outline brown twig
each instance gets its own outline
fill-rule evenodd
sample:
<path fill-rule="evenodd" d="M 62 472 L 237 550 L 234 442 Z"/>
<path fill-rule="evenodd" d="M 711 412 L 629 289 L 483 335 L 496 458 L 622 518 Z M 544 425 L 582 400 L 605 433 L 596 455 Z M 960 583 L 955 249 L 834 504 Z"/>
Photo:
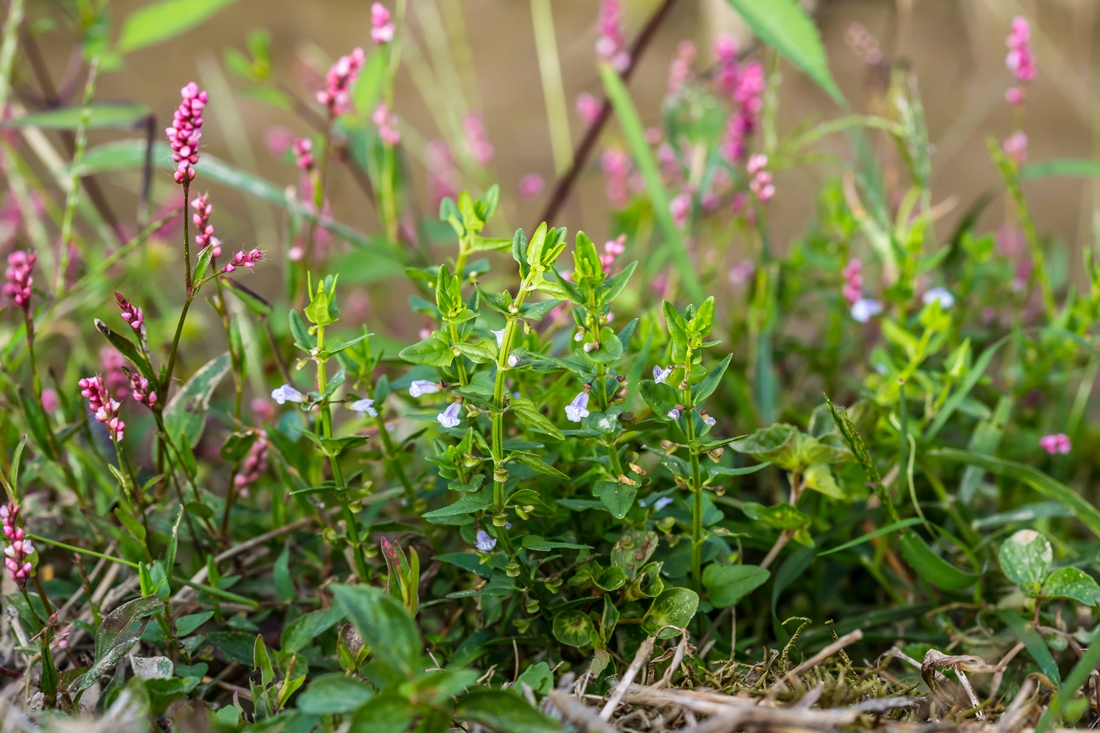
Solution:
<path fill-rule="evenodd" d="M 551 196 L 538 222 L 553 222 L 568 197 L 605 124 L 610 117 L 612 108 L 610 100 L 605 94 L 599 114 L 589 127 L 574 152 L 572 163 L 564 175 L 556 182 Z M 624 83 L 629 81 L 641 58 L 662 22 L 667 16 L 675 0 L 665 0 L 649 19 L 629 49 L 630 63 L 621 75 Z"/>

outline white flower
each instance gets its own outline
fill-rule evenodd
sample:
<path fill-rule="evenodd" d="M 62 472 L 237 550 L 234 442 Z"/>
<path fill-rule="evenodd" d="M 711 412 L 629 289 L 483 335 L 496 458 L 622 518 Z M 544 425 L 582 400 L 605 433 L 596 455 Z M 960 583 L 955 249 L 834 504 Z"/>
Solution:
<path fill-rule="evenodd" d="M 287 402 L 292 402 L 299 403 L 303 402 L 303 396 L 301 392 L 289 385 L 285 384 L 280 387 L 272 391 L 271 396 L 277 403 L 281 405 Z"/>
<path fill-rule="evenodd" d="M 681 414 L 680 409 L 674 408 L 667 413 L 667 417 L 671 420 L 678 420 Z"/>
<path fill-rule="evenodd" d="M 883 307 L 881 303 L 873 299 L 867 298 L 861 298 L 853 304 L 850 311 L 852 318 L 861 323 L 865 323 L 875 316 L 879 315 L 883 311 Z"/>
<path fill-rule="evenodd" d="M 374 399 L 365 398 L 356 401 L 347 406 L 349 410 L 360 413 L 365 413 L 372 417 L 377 417 L 377 410 L 373 407 L 374 403 Z"/>
<path fill-rule="evenodd" d="M 709 415 L 704 415 L 703 420 L 705 424 L 709 427 L 713 427 L 716 423 L 716 419 Z"/>
<path fill-rule="evenodd" d="M 456 427 L 460 424 L 459 411 L 462 404 L 458 402 L 455 402 L 450 405 L 442 412 L 437 415 L 437 419 L 442 426 L 448 428 L 452 428 Z"/>
<path fill-rule="evenodd" d="M 425 380 L 416 380 L 411 383 L 409 390 L 409 394 L 414 398 L 419 397 L 425 394 L 430 394 L 440 392 L 440 386 L 438 383 Z"/>
<path fill-rule="evenodd" d="M 488 552 L 494 549 L 498 541 L 483 530 L 479 530 L 476 535 L 476 545 L 477 549 L 484 552 Z"/>
<path fill-rule="evenodd" d="M 654 366 L 653 371 L 653 378 L 656 383 L 665 383 L 673 369 L 672 365 L 663 369 L 659 366 Z"/>
<path fill-rule="evenodd" d="M 566 415 L 568 420 L 575 423 L 580 422 L 590 414 L 587 408 L 589 400 L 589 394 L 582 390 L 565 409 Z"/>
<path fill-rule="evenodd" d="M 491 332 L 495 337 L 498 350 L 503 347 L 503 341 L 505 330 L 501 329 L 502 330 L 491 330 Z"/>
<path fill-rule="evenodd" d="M 949 291 L 942 287 L 936 287 L 927 291 L 923 297 L 923 303 L 928 306 L 933 302 L 938 302 L 941 308 L 945 310 L 949 309 L 953 306 L 955 301 L 954 297 Z"/>
<path fill-rule="evenodd" d="M 673 498 L 669 497 L 661 497 L 654 502 L 653 507 L 655 510 L 659 511 L 671 504 L 673 502 Z"/>
<path fill-rule="evenodd" d="M 515 353 L 508 355 L 507 362 L 508 366 L 513 368 L 518 366 L 520 362 L 519 358 Z"/>

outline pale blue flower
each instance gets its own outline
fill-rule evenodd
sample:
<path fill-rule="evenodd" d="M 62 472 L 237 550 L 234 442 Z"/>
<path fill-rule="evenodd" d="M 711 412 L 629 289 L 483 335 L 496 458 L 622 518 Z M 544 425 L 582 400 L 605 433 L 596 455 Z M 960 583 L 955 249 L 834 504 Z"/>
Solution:
<path fill-rule="evenodd" d="M 438 422 L 445 428 L 455 428 L 460 424 L 459 411 L 461 407 L 461 403 L 455 402 L 450 405 L 442 412 L 437 415 Z"/>
<path fill-rule="evenodd" d="M 565 407 L 566 416 L 569 421 L 576 423 L 580 422 L 590 414 L 587 408 L 589 401 L 589 392 L 581 391 L 570 404 Z"/>
<path fill-rule="evenodd" d="M 667 417 L 671 420 L 678 420 L 681 414 L 680 409 L 674 408 L 667 413 Z"/>
<path fill-rule="evenodd" d="M 483 530 L 479 530 L 476 535 L 476 545 L 477 549 L 484 552 L 493 551 L 498 541 Z"/>
<path fill-rule="evenodd" d="M 427 394 L 436 393 L 440 391 L 440 386 L 438 383 L 425 380 L 416 380 L 411 383 L 409 390 L 410 395 L 415 398 Z"/>
<path fill-rule="evenodd" d="M 936 287 L 927 291 L 923 297 L 923 303 L 928 306 L 933 302 L 938 302 L 941 308 L 945 310 L 949 309 L 955 304 L 955 298 L 949 291 L 942 287 Z"/>
<path fill-rule="evenodd" d="M 280 405 L 290 402 L 300 403 L 303 402 L 303 394 L 290 385 L 285 384 L 271 392 L 271 397 Z"/>
<path fill-rule="evenodd" d="M 503 341 L 505 330 L 501 329 L 502 330 L 491 330 L 491 332 L 495 337 L 498 350 L 503 347 Z"/>
<path fill-rule="evenodd" d="M 653 378 L 656 383 L 665 383 L 673 369 L 672 365 L 663 369 L 659 366 L 654 366 L 653 371 Z"/>
<path fill-rule="evenodd" d="M 672 503 L 673 503 L 673 498 L 669 497 L 661 497 L 654 502 L 653 507 L 655 510 L 659 511 L 663 509 Z"/>
<path fill-rule="evenodd" d="M 377 417 L 377 410 L 373 407 L 374 403 L 374 399 L 364 398 L 349 404 L 347 409 L 361 414 L 365 413 L 372 417 Z"/>
<path fill-rule="evenodd" d="M 517 355 L 513 353 L 508 356 L 507 361 L 508 366 L 513 368 L 517 367 L 520 363 L 520 359 Z"/>
<path fill-rule="evenodd" d="M 853 319 L 861 323 L 866 323 L 872 318 L 883 312 L 883 305 L 876 300 L 869 298 L 861 298 L 852 305 L 850 313 Z"/>

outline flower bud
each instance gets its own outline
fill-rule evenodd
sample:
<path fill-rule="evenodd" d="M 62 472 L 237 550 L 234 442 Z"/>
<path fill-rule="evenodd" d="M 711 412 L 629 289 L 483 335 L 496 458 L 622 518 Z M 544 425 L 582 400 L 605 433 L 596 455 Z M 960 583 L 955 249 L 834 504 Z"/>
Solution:
<path fill-rule="evenodd" d="M 519 576 L 521 571 L 519 563 L 515 561 L 513 561 L 507 564 L 505 569 L 507 577 L 514 578 Z"/>
<path fill-rule="evenodd" d="M 507 469 L 503 466 L 498 466 L 494 471 L 494 481 L 498 483 L 503 483 L 508 480 L 509 473 Z"/>
<path fill-rule="evenodd" d="M 534 598 L 527 598 L 525 602 L 525 609 L 528 614 L 534 614 L 538 613 L 539 607 L 539 601 Z"/>
<path fill-rule="evenodd" d="M 492 520 L 494 526 L 499 527 L 505 527 L 508 523 L 507 516 L 504 512 L 494 513 Z"/>
<path fill-rule="evenodd" d="M 481 459 L 469 453 L 464 453 L 463 456 L 462 463 L 465 468 L 472 468 L 477 466 L 481 461 Z"/>

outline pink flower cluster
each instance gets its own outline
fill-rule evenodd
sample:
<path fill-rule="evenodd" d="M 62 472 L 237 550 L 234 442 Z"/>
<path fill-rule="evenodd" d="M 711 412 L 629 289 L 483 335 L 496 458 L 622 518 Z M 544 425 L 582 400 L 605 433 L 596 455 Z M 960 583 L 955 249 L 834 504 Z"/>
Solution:
<path fill-rule="evenodd" d="M 747 170 L 751 178 L 749 185 L 750 189 L 762 203 L 766 202 L 774 196 L 775 188 L 772 182 L 772 174 L 766 170 L 768 160 L 765 154 L 755 154 L 748 161 Z"/>
<path fill-rule="evenodd" d="M 669 208 L 670 213 L 676 226 L 682 228 L 686 225 L 692 210 L 692 197 L 690 193 L 684 192 L 678 195 L 670 201 Z"/>
<path fill-rule="evenodd" d="M 313 170 L 314 164 L 314 159 L 312 153 L 312 141 L 307 138 L 297 138 L 293 144 L 293 151 L 295 158 L 295 162 L 298 168 L 307 173 Z"/>
<path fill-rule="evenodd" d="M 1002 147 L 1005 154 L 1018 165 L 1022 165 L 1026 161 L 1028 149 L 1028 139 L 1025 133 L 1021 131 L 1016 131 L 1005 140 Z"/>
<path fill-rule="evenodd" d="M 327 73 L 325 81 L 325 88 L 317 93 L 316 97 L 318 102 L 327 108 L 330 116 L 336 116 L 350 111 L 351 107 L 350 93 L 365 61 L 364 53 L 361 47 L 356 47 L 349 55 L 341 57 L 330 69 Z"/>
<path fill-rule="evenodd" d="M 124 357 L 112 346 L 103 346 L 99 353 L 101 371 L 103 375 L 103 381 L 108 393 L 118 400 L 124 400 L 129 395 L 129 379 L 126 373 Z"/>
<path fill-rule="evenodd" d="M 483 121 L 478 115 L 471 113 L 466 115 L 462 122 L 462 126 L 467 148 L 472 158 L 481 166 L 487 166 L 494 158 L 494 148 L 488 141 Z"/>
<path fill-rule="evenodd" d="M 712 49 L 716 61 L 715 76 L 715 82 L 717 87 L 732 97 L 736 92 L 738 87 L 739 63 L 737 58 L 738 48 L 737 40 L 732 35 L 720 34 L 714 41 Z"/>
<path fill-rule="evenodd" d="M 624 4 L 622 0 L 603 0 L 600 5 L 597 27 L 597 38 L 596 49 L 597 57 L 600 61 L 607 62 L 617 71 L 622 73 L 630 66 L 630 56 L 626 48 L 626 42 L 624 26 L 622 17 Z"/>
<path fill-rule="evenodd" d="M 625 248 L 626 235 L 624 234 L 613 240 L 608 240 L 604 245 L 604 253 L 600 255 L 600 261 L 605 274 L 608 275 L 612 274 L 611 270 L 617 258 L 624 254 Z"/>
<path fill-rule="evenodd" d="M 81 395 L 87 399 L 89 407 L 93 412 L 97 421 L 105 425 L 113 441 L 117 443 L 123 439 L 125 425 L 119 417 L 120 402 L 111 398 L 101 376 L 96 376 L 79 380 L 78 385 L 81 390 Z"/>
<path fill-rule="evenodd" d="M 259 430 L 256 440 L 252 444 L 242 464 L 239 472 L 234 479 L 234 483 L 237 489 L 242 495 L 247 496 L 247 487 L 256 482 L 266 470 L 268 458 L 268 447 L 266 431 Z"/>
<path fill-rule="evenodd" d="M 605 192 L 612 208 L 620 209 L 626 206 L 630 198 L 629 180 L 632 164 L 630 156 L 622 150 L 617 148 L 610 148 L 601 153 L 601 167 L 605 176 Z"/>
<path fill-rule="evenodd" d="M 15 304 L 25 312 L 29 312 L 33 281 L 32 272 L 38 256 L 32 252 L 18 250 L 9 254 L 7 259 L 8 265 L 5 273 L 6 283 L 4 287 L 4 292 L 11 297 Z"/>
<path fill-rule="evenodd" d="M 374 2 L 371 7 L 371 35 L 372 39 L 376 44 L 381 45 L 392 41 L 395 34 L 395 28 L 394 24 L 390 22 L 390 12 L 381 2 Z"/>
<path fill-rule="evenodd" d="M 1050 455 L 1061 454 L 1067 454 L 1072 450 L 1072 445 L 1069 437 L 1062 432 L 1057 434 L 1050 434 L 1042 437 L 1039 442 L 1041 447 Z"/>
<path fill-rule="evenodd" d="M 429 187 L 434 205 L 437 207 L 444 198 L 454 198 L 458 195 L 459 187 L 459 175 L 456 169 L 454 159 L 448 146 L 443 140 L 432 140 L 425 147 L 425 162 Z"/>
<path fill-rule="evenodd" d="M 521 199 L 525 201 L 530 201 L 539 196 L 543 190 L 545 185 L 543 177 L 535 172 L 522 177 L 518 185 L 518 192 Z"/>
<path fill-rule="evenodd" d="M 383 144 L 390 147 L 398 145 L 401 141 L 401 137 L 398 128 L 398 119 L 395 113 L 391 112 L 386 104 L 382 103 L 374 111 L 372 118 L 379 131 L 379 135 Z"/>
<path fill-rule="evenodd" d="M 178 165 L 173 177 L 177 184 L 189 183 L 195 176 L 194 166 L 199 160 L 199 143 L 203 121 L 202 112 L 208 100 L 208 92 L 199 90 L 196 82 L 190 82 L 181 89 L 182 101 L 174 114 L 172 126 L 165 130 L 173 153 L 173 161 Z"/>
<path fill-rule="evenodd" d="M 576 99 L 576 113 L 579 119 L 587 125 L 592 125 L 598 120 L 602 110 L 602 104 L 595 96 L 587 92 L 581 92 Z"/>
<path fill-rule="evenodd" d="M 242 250 L 235 254 L 229 263 L 227 263 L 221 270 L 226 273 L 232 273 L 238 268 L 242 266 L 249 269 L 253 268 L 255 264 L 261 262 L 263 258 L 263 252 L 258 249 L 253 249 L 247 252 Z"/>
<path fill-rule="evenodd" d="M 192 200 L 191 205 L 195 211 L 192 220 L 196 227 L 197 234 L 195 238 L 195 244 L 201 250 L 208 246 L 212 246 L 212 256 L 216 258 L 221 255 L 221 241 L 214 234 L 214 227 L 208 222 L 213 210 L 212 205 L 208 203 L 208 196 L 204 194 Z"/>
<path fill-rule="evenodd" d="M 19 511 L 19 507 L 9 501 L 8 505 L 0 506 L 0 516 L 3 526 L 3 533 L 9 544 L 4 550 L 5 559 L 4 564 L 14 582 L 22 588 L 33 571 L 33 564 L 26 559 L 34 552 L 34 548 L 30 540 L 25 538 L 25 531 L 17 525 L 17 518 Z"/>
<path fill-rule="evenodd" d="M 862 272 L 862 261 L 858 258 L 852 258 L 842 270 L 842 274 L 845 280 L 842 290 L 842 294 L 849 305 L 853 305 L 862 298 L 864 282 Z"/>
<path fill-rule="evenodd" d="M 1025 85 L 1033 80 L 1037 75 L 1037 67 L 1030 43 L 1030 25 L 1024 17 L 1016 17 L 1012 23 L 1010 34 L 1006 37 L 1006 44 L 1009 50 L 1006 57 L 1006 67 L 1010 70 L 1021 85 Z M 1006 93 L 1006 99 L 1010 104 L 1017 105 L 1022 104 L 1026 98 L 1025 86 L 1017 86 L 1009 89 Z"/>
<path fill-rule="evenodd" d="M 134 305 L 129 301 L 119 292 L 115 291 L 116 300 L 121 312 L 121 318 L 129 324 L 133 330 L 143 337 L 145 333 L 144 324 L 144 315 L 142 309 Z"/>
<path fill-rule="evenodd" d="M 740 66 L 736 59 L 736 46 L 720 39 L 714 48 L 719 64 L 719 85 L 730 94 L 736 106 L 734 113 L 730 116 L 723 141 L 722 153 L 731 164 L 744 159 L 747 152 L 747 139 L 757 128 L 759 116 L 763 106 L 763 92 L 765 88 L 765 76 L 763 66 L 755 60 Z"/>
<path fill-rule="evenodd" d="M 154 390 L 152 390 L 149 380 L 137 372 L 130 373 L 130 381 L 131 393 L 135 401 L 153 410 L 157 400 L 157 396 Z"/>
<path fill-rule="evenodd" d="M 677 52 L 670 64 L 668 82 L 668 90 L 670 94 L 678 93 L 691 74 L 692 68 L 696 55 L 696 49 L 694 43 L 689 40 L 681 40 L 677 47 Z"/>

